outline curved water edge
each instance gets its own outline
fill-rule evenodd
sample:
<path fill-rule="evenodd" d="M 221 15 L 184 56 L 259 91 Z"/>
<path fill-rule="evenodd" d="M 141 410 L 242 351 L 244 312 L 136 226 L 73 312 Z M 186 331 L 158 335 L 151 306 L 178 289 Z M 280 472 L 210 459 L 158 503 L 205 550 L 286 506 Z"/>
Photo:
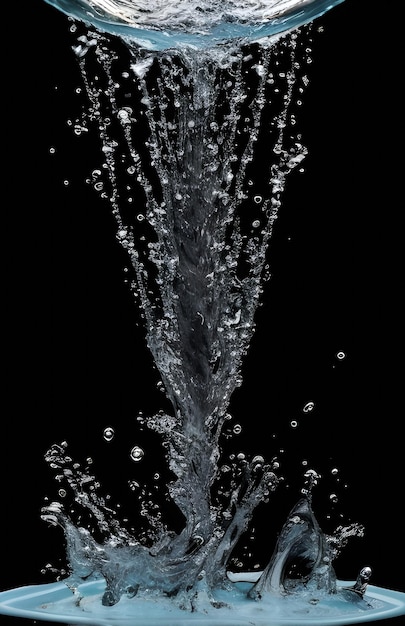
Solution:
<path fill-rule="evenodd" d="M 140 2 L 134 3 L 128 0 L 44 0 L 48 3 L 72 18 L 79 20 L 104 32 L 128 39 L 143 48 L 156 51 L 185 46 L 200 48 L 211 47 L 231 39 L 254 41 L 279 35 L 313 21 L 344 0 L 266 0 L 261 3 L 252 3 L 233 0 L 212 3 L 207 0 L 198 3 L 181 0 L 171 0 L 164 5 L 164 11 L 160 2 Z"/>
<path fill-rule="evenodd" d="M 405 594 L 374 586 L 370 587 L 365 600 L 358 603 L 347 603 L 342 595 L 346 586 L 351 585 L 353 581 L 339 581 L 339 591 L 336 595 L 322 598 L 316 605 L 307 598 L 289 597 L 287 604 L 283 598 L 272 598 L 264 607 L 245 600 L 247 590 L 251 587 L 252 574 L 243 572 L 234 578 L 231 594 L 235 605 L 231 608 L 212 608 L 206 613 L 189 613 L 173 609 L 168 600 L 159 603 L 141 599 L 134 603 L 125 597 L 120 604 L 113 607 L 103 607 L 100 601 L 103 590 L 104 581 L 93 581 L 82 585 L 83 605 L 78 606 L 74 597 L 62 582 L 24 587 L 0 593 L 0 614 L 15 616 L 47 622 L 51 620 L 59 623 L 92 626 L 133 626 L 135 619 L 137 626 L 150 626 L 155 623 L 164 626 L 203 626 L 211 624 L 227 626 L 244 626 L 248 623 L 254 626 L 309 626 L 347 626 L 386 619 L 397 618 L 405 614 Z M 308 619 L 310 609 L 311 621 Z"/>

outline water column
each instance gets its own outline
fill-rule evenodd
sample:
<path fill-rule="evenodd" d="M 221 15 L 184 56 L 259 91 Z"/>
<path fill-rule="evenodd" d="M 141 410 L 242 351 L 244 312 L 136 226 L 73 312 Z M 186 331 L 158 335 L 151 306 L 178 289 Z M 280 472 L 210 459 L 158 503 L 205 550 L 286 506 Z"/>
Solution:
<path fill-rule="evenodd" d="M 306 77 L 294 78 L 307 53 L 294 33 L 276 46 L 269 44 L 242 50 L 232 44 L 198 54 L 189 49 L 156 55 L 130 47 L 129 66 L 140 94 L 121 101 L 129 86 L 117 83 L 115 63 L 122 58 L 104 37 L 96 34 L 78 37 L 77 53 L 90 105 L 82 124 L 97 123 L 104 160 L 105 181 L 100 170 L 93 172 L 93 186 L 109 199 L 117 224 L 117 238 L 130 256 L 134 276 L 133 293 L 145 316 L 147 341 L 175 414 L 148 418 L 148 427 L 162 435 L 171 471 L 176 475 L 169 493 L 185 518 L 185 526 L 179 537 L 169 543 L 164 528 L 153 550 L 156 560 L 162 559 L 171 570 L 177 560 L 182 566 L 170 574 L 169 590 L 193 587 L 191 582 L 203 569 L 210 588 L 226 583 L 227 561 L 258 504 L 279 482 L 271 466 L 259 460 L 231 463 L 233 477 L 221 509 L 212 499 L 221 477 L 219 438 L 225 422 L 231 395 L 241 383 L 241 366 L 256 324 L 254 318 L 265 281 L 269 276 L 266 254 L 287 176 L 302 162 L 306 149 L 290 129 L 295 99 L 302 94 Z M 134 194 L 139 186 L 146 200 L 143 214 L 136 204 L 136 215 L 126 207 L 123 195 Z M 58 466 L 73 485 L 59 446 L 50 450 L 49 463 Z M 261 162 L 260 177 L 254 174 L 256 153 L 268 155 Z M 142 116 L 147 124 L 146 140 L 138 122 Z M 68 542 L 75 551 L 80 543 L 78 534 Z M 148 237 L 138 223 L 145 220 L 150 231 Z M 56 511 L 53 504 L 45 516 L 50 521 Z M 261 133 L 263 116 L 268 119 L 267 132 Z M 164 590 L 168 583 L 162 579 L 155 583 Z M 77 562 L 77 554 L 70 554 L 71 562 Z M 182 584 L 180 570 L 187 573 Z M 104 530 L 106 518 L 100 514 Z"/>

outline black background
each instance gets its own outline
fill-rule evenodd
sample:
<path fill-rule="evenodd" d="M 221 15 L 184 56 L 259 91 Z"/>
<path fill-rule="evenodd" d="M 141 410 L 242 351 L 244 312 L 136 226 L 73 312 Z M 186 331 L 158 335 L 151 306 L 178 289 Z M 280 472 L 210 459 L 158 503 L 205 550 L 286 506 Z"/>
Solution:
<path fill-rule="evenodd" d="M 300 494 L 304 458 L 324 476 L 324 483 L 314 493 L 314 510 L 324 530 L 353 521 L 365 525 L 365 537 L 351 541 L 335 566 L 342 579 L 353 579 L 362 565 L 372 566 L 373 584 L 405 592 L 403 513 L 404 500 L 403 397 L 403 207 L 402 40 L 396 27 L 402 17 L 381 14 L 380 3 L 347 0 L 315 22 L 325 32 L 314 34 L 310 82 L 299 121 L 309 153 L 303 174 L 290 177 L 270 251 L 272 277 L 257 318 L 258 326 L 243 372 L 244 385 L 236 394 L 230 410 L 244 428 L 238 448 L 270 456 L 285 447 L 283 462 L 288 484 L 256 521 L 259 542 L 257 561 L 270 555 L 275 532 Z M 126 257 L 114 239 L 114 223 L 108 207 L 84 181 L 100 159 L 92 138 L 76 138 L 66 121 L 74 118 L 83 103 L 76 91 L 80 80 L 67 18 L 41 0 L 13 7 L 3 25 L 12 37 L 4 53 L 3 106 L 3 171 L 7 191 L 3 196 L 5 271 L 3 307 L 7 312 L 3 323 L 5 383 L 2 414 L 2 560 L 0 590 L 54 580 L 40 573 L 46 563 L 64 564 L 63 536 L 39 519 L 44 497 L 55 493 L 54 481 L 42 457 L 52 443 L 67 440 L 81 460 L 90 454 L 112 454 L 102 439 L 102 429 L 111 423 L 116 429 L 116 445 L 142 442 L 134 423 L 138 410 L 149 414 L 164 406 L 164 398 L 156 389 L 157 378 L 125 279 Z M 130 466 L 118 469 L 108 456 L 106 483 L 119 482 Z M 15 626 L 28 621 L 0 616 L 0 624 Z M 158 459 L 144 463 L 145 471 L 156 471 Z M 316 403 L 309 416 L 301 410 L 308 400 Z M 332 490 L 340 496 L 337 506 L 328 501 Z M 330 473 L 334 466 L 340 469 L 338 484 Z M 290 429 L 290 420 L 298 420 L 299 428 Z M 347 355 L 341 362 L 335 355 L 341 350 Z M 386 621 L 393 626 L 402 623 L 400 618 Z"/>

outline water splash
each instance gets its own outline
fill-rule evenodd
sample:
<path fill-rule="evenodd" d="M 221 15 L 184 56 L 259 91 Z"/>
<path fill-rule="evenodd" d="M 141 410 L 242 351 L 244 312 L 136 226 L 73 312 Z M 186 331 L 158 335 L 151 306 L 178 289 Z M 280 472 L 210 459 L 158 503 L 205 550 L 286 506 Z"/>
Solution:
<path fill-rule="evenodd" d="M 235 390 L 242 382 L 241 367 L 255 329 L 255 318 L 264 284 L 270 275 L 267 253 L 288 175 L 300 166 L 307 152 L 296 129 L 296 117 L 306 85 L 310 28 L 255 45 L 234 41 L 205 51 L 184 48 L 151 55 L 132 40 L 115 41 L 93 29 L 82 29 L 73 47 L 82 73 L 87 103 L 83 116 L 72 124 L 76 136 L 96 127 L 103 160 L 94 166 L 87 180 L 109 204 L 116 221 L 116 235 L 130 262 L 131 292 L 144 317 L 147 340 L 172 409 L 141 420 L 163 442 L 172 476 L 167 495 L 182 517 L 180 526 L 172 527 L 163 506 L 156 506 L 150 490 L 128 476 L 127 486 L 138 498 L 140 516 L 149 526 L 147 531 L 131 519 L 131 529 L 103 490 L 90 457 L 82 467 L 70 454 L 67 444 L 53 445 L 45 457 L 56 474 L 59 500 L 44 506 L 43 519 L 64 529 L 71 573 L 63 582 L 74 592 L 69 604 L 81 614 L 112 616 L 115 609 L 138 616 L 142 600 L 156 600 L 163 610 L 187 609 L 189 614 L 206 615 L 242 599 L 256 611 L 278 612 L 286 595 L 299 615 L 330 616 L 322 600 L 332 596 L 352 605 L 354 596 L 363 612 L 372 606 L 362 599 L 370 571 L 364 567 L 355 586 L 338 590 L 332 563 L 349 537 L 362 535 L 358 525 L 337 529 L 332 538 L 324 535 L 312 511 L 311 493 L 319 477 L 312 469 L 306 472 L 308 483 L 281 530 L 274 553 L 263 573 L 256 571 L 252 587 L 235 587 L 231 557 L 259 504 L 268 500 L 283 479 L 277 460 L 241 453 L 225 458 L 221 444 L 225 430 L 237 435 L 243 432 L 240 424 L 229 425 L 228 405 Z M 138 439 L 129 444 L 125 455 L 133 467 L 144 462 L 146 446 Z M 107 422 L 101 434 L 110 451 L 120 432 Z M 316 404 L 310 400 L 301 411 L 311 413 Z M 90 599 L 84 588 L 99 593 Z M 290 420 L 291 428 L 297 428 L 297 420 Z"/>
<path fill-rule="evenodd" d="M 148 593 L 170 596 L 179 607 L 194 611 L 208 602 L 219 607 L 213 590 L 230 589 L 229 561 L 258 504 L 268 499 L 282 478 L 276 457 L 270 463 L 256 455 L 223 459 L 220 442 L 233 392 L 242 384 L 241 367 L 255 329 L 255 316 L 265 283 L 269 278 L 268 249 L 288 175 L 301 165 L 307 151 L 294 124 L 308 79 L 305 70 L 310 58 L 310 26 L 274 40 L 248 46 L 233 42 L 204 50 L 185 48 L 152 54 L 130 40 L 115 41 L 93 29 L 78 35 L 74 47 L 87 97 L 87 108 L 74 126 L 82 132 L 95 125 L 104 162 L 90 173 L 89 182 L 109 204 L 116 221 L 116 238 L 128 255 L 131 268 L 131 291 L 144 316 L 146 339 L 173 411 L 143 418 L 144 424 L 161 438 L 173 479 L 167 493 L 184 521 L 179 531 L 171 528 L 162 509 L 152 504 L 144 490 L 140 512 L 150 525 L 147 533 L 127 530 L 102 494 L 96 476 L 69 457 L 66 444 L 52 446 L 45 457 L 79 510 L 77 521 L 59 501 L 46 505 L 42 518 L 64 528 L 71 573 L 65 583 L 80 597 L 80 583 L 103 577 L 107 585 L 101 603 L 111 607 L 123 597 Z M 317 473 L 307 470 L 310 484 L 289 518 L 268 567 L 250 593 L 251 598 L 293 589 L 291 579 L 298 560 L 306 561 L 305 585 L 316 580 L 318 591 L 336 592 L 332 561 L 342 540 L 326 540 L 311 509 L 311 494 Z M 143 460 L 143 447 L 133 446 L 130 455 L 134 463 Z M 115 431 L 108 426 L 102 435 L 111 442 Z M 360 534 L 362 529 L 352 527 L 352 534 Z M 313 410 L 310 401 L 303 412 Z"/>

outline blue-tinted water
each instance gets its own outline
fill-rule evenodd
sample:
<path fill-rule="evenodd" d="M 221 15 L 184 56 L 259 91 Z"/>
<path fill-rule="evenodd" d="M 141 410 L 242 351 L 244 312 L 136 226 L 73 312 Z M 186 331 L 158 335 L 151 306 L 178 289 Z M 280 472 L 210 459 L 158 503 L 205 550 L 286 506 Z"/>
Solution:
<path fill-rule="evenodd" d="M 290 106 L 301 97 L 305 80 L 296 82 L 298 69 L 302 70 L 304 60 L 296 55 L 298 39 L 295 35 L 276 43 L 262 42 L 256 57 L 228 38 L 246 37 L 246 30 L 215 30 L 184 39 L 184 28 L 158 36 L 147 34 L 148 47 L 166 49 L 187 41 L 189 50 L 158 57 L 138 55 L 139 35 L 121 24 L 130 56 L 130 83 L 142 96 L 136 103 L 122 102 L 113 70 L 116 49 L 109 39 L 92 32 L 79 36 L 75 50 L 82 70 L 90 105 L 86 123 L 97 124 L 105 160 L 104 171 L 92 170 L 92 185 L 108 197 L 117 223 L 117 238 L 129 255 L 136 278 L 133 291 L 145 315 L 148 342 L 173 407 L 173 415 L 159 414 L 144 421 L 165 440 L 170 466 L 177 478 L 169 492 L 186 519 L 185 529 L 176 537 L 165 525 L 159 512 L 153 517 L 150 509 L 144 509 L 156 531 L 146 546 L 122 528 L 94 489 L 85 490 L 95 481 L 68 458 L 65 446 L 51 448 L 47 460 L 64 478 L 79 504 L 90 510 L 105 541 L 99 542 L 83 527 L 68 519 L 57 502 L 44 511 L 44 518 L 62 523 L 65 528 L 72 568 L 71 586 L 90 576 L 105 576 L 108 588 L 102 599 L 106 605 L 115 604 L 123 594 L 133 595 L 150 587 L 178 597 L 186 609 L 196 607 L 196 596 L 188 593 L 198 579 L 203 591 L 225 584 L 227 557 L 250 518 L 257 502 L 267 498 L 278 482 L 277 462 L 267 463 L 259 457 L 248 459 L 242 454 L 227 465 L 219 459 L 218 437 L 227 418 L 226 409 L 232 392 L 241 383 L 240 366 L 254 329 L 254 316 L 268 272 L 265 255 L 288 173 L 301 164 L 306 152 L 299 136 L 291 132 L 295 120 Z M 273 160 L 268 162 L 267 177 L 260 186 L 250 171 L 268 102 L 273 102 L 271 133 Z M 146 195 L 144 210 L 131 215 L 123 200 L 122 174 L 117 176 L 118 168 L 125 168 L 125 194 L 139 185 Z M 85 63 L 91 58 L 105 78 L 102 91 Z M 283 23 L 282 31 L 312 18 L 297 13 Z M 149 135 L 146 143 L 137 138 L 139 117 L 146 120 Z M 220 40 L 223 45 L 201 57 L 193 49 L 193 45 L 216 45 Z M 220 506 L 212 500 L 212 486 L 219 483 L 225 503 Z M 115 27 L 93 18 L 89 22 L 108 32 L 117 33 Z M 137 233 L 136 224 L 146 222 L 150 237 Z M 248 31 L 248 39 L 256 40 L 265 33 L 257 28 Z M 280 33 L 280 21 L 276 18 L 267 34 Z M 217 478 L 230 472 L 231 480 L 225 487 Z M 132 449 L 134 462 L 143 456 L 142 448 Z M 305 513 L 293 523 L 304 523 Z"/>
<path fill-rule="evenodd" d="M 61 499 L 44 507 L 43 518 L 64 527 L 71 573 L 67 583 L 73 590 L 84 580 L 102 576 L 107 585 L 102 604 L 115 605 L 124 594 L 134 596 L 149 590 L 174 597 L 176 604 L 193 611 L 203 596 L 210 600 L 213 588 L 229 588 L 228 563 L 258 504 L 269 499 L 282 479 L 277 458 L 267 461 L 259 455 L 238 454 L 223 458 L 221 439 L 230 417 L 228 412 L 231 396 L 242 383 L 241 371 L 255 328 L 255 315 L 270 273 L 267 252 L 289 174 L 301 165 L 307 153 L 295 124 L 307 81 L 306 68 L 310 60 L 309 29 L 291 30 L 292 26 L 309 22 L 316 11 L 325 11 L 325 3 L 281 3 L 289 11 L 265 21 L 266 9 L 276 11 L 280 4 L 251 5 L 231 3 L 226 10 L 207 2 L 198 13 L 190 3 L 148 4 L 132 18 L 132 3 L 92 2 L 92 26 L 99 25 L 100 12 L 109 10 L 108 29 L 82 31 L 73 48 L 80 67 L 88 105 L 77 132 L 95 127 L 104 161 L 101 168 L 93 169 L 89 182 L 109 204 L 117 225 L 116 237 L 128 256 L 132 273 L 131 292 L 144 317 L 147 343 L 173 411 L 142 418 L 143 425 L 161 437 L 172 477 L 166 494 L 184 518 L 183 528 L 174 532 L 166 518 L 164 504 L 156 505 L 146 492 L 140 495 L 142 514 L 149 523 L 149 532 L 140 534 L 123 526 L 103 496 L 91 467 L 81 467 L 70 455 L 66 444 L 52 446 L 46 457 L 63 489 L 72 493 L 75 507 L 69 512 Z M 339 537 L 329 543 L 319 527 L 311 509 L 310 494 L 319 477 L 309 466 L 303 484 L 304 499 L 291 515 L 273 559 L 254 591 L 255 600 L 269 593 L 284 594 L 299 560 L 306 562 L 301 576 L 316 581 L 319 589 L 333 592 L 336 582 L 331 562 L 339 550 Z M 141 23 L 148 38 L 159 33 L 161 50 L 144 50 L 134 29 L 128 38 L 128 22 Z M 131 450 L 131 458 L 138 463 L 145 453 L 138 445 Z M 84 18 L 83 3 L 75 4 L 75 17 Z M 126 36 L 110 37 L 118 22 Z M 264 37 L 263 22 L 272 34 L 283 33 L 282 37 Z M 115 435 L 112 428 L 103 435 L 108 441 Z M 249 28 L 249 42 L 240 34 Z M 75 519 L 72 510 L 84 510 Z"/>
<path fill-rule="evenodd" d="M 105 32 L 127 38 L 148 49 L 161 50 L 185 45 L 199 48 L 208 47 L 236 38 L 255 41 L 265 37 L 274 36 L 312 21 L 336 5 L 340 4 L 343 0 L 268 0 L 262 3 L 234 1 L 222 2 L 195 2 L 191 0 L 174 0 L 164 3 L 158 2 L 134 3 L 127 0 L 98 0 L 91 2 L 87 0 L 45 0 L 69 16 L 95 26 Z"/>

